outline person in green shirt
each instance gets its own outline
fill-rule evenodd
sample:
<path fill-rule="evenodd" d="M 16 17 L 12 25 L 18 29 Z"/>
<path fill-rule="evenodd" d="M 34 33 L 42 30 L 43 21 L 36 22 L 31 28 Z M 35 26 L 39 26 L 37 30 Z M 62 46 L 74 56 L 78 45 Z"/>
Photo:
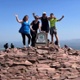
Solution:
<path fill-rule="evenodd" d="M 57 33 L 56 24 L 55 26 L 56 22 L 60 21 L 65 17 L 63 16 L 59 19 L 55 18 L 54 14 L 52 12 L 50 15 L 50 20 L 49 18 L 50 24 L 50 31 L 51 39 L 51 43 L 54 43 L 54 36 L 55 36 L 57 44 L 58 45 L 59 45 L 59 41 Z"/>

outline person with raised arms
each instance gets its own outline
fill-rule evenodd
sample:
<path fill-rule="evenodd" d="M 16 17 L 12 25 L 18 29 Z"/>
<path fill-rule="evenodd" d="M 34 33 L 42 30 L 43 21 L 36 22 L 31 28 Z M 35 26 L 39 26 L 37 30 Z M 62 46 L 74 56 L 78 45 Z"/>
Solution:
<path fill-rule="evenodd" d="M 56 22 L 60 21 L 65 17 L 63 16 L 59 19 L 56 18 L 53 13 L 51 13 L 49 18 L 50 24 L 50 31 L 51 39 L 51 43 L 54 43 L 54 35 L 56 39 L 55 44 L 59 46 L 59 41 L 57 33 L 56 24 Z"/>
<path fill-rule="evenodd" d="M 48 18 L 46 14 L 46 12 L 43 12 L 41 17 L 39 17 L 37 18 L 41 20 L 41 31 L 46 33 L 47 34 L 47 38 L 48 38 L 49 26 Z M 33 13 L 34 19 L 36 15 L 34 14 L 36 13 Z"/>
<path fill-rule="evenodd" d="M 21 33 L 22 37 L 23 46 L 26 47 L 26 35 L 28 38 L 28 47 L 30 47 L 31 36 L 30 35 L 30 25 L 28 19 L 28 15 L 25 15 L 23 18 L 23 20 L 19 20 L 18 15 L 15 15 L 17 22 L 21 23 L 21 27 L 19 31 Z"/>
<path fill-rule="evenodd" d="M 56 28 L 55 23 L 62 20 L 64 17 L 63 15 L 60 19 L 57 19 L 52 12 L 50 15 L 50 17 L 47 17 L 46 12 L 43 12 L 42 17 L 38 17 L 38 19 L 40 19 L 42 23 L 41 30 L 42 31 L 47 33 L 47 39 L 48 37 L 48 33 L 50 29 L 51 41 L 51 43 L 54 43 L 53 39 L 54 41 L 53 37 L 54 39 L 54 34 L 56 38 L 55 44 L 58 45 L 59 45 L 59 41 L 57 33 L 57 29 Z M 49 25 L 48 21 L 50 21 L 50 28 L 49 30 Z M 33 13 L 34 19 L 35 17 L 35 13 Z"/>

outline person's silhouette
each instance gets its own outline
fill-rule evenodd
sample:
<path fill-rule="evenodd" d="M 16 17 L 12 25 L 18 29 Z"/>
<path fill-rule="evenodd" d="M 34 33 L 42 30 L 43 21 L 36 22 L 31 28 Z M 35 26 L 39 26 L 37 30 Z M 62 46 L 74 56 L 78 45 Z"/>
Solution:
<path fill-rule="evenodd" d="M 7 42 L 5 45 L 4 43 L 4 47 L 6 50 L 9 46 Z"/>
<path fill-rule="evenodd" d="M 14 46 L 12 42 L 11 44 L 11 48 L 14 48 Z"/>

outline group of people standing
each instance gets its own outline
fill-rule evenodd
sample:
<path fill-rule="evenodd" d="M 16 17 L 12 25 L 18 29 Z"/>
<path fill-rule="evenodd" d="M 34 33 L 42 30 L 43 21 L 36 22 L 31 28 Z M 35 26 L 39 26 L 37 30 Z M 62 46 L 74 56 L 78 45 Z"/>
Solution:
<path fill-rule="evenodd" d="M 34 14 L 36 13 L 33 13 L 33 17 L 36 19 L 34 20 L 30 23 L 29 24 L 29 19 L 28 15 L 25 15 L 22 20 L 19 20 L 18 15 L 14 15 L 16 16 L 16 20 L 20 23 L 21 23 L 22 26 L 21 27 L 19 31 L 21 33 L 24 47 L 26 47 L 26 35 L 28 38 L 28 46 L 30 46 L 30 42 L 31 42 L 31 46 L 34 47 L 35 47 L 36 40 L 36 36 L 39 28 L 39 31 L 44 32 L 47 34 L 47 38 L 48 38 L 48 34 L 50 30 L 51 39 L 51 43 L 54 43 L 54 35 L 59 46 L 59 41 L 57 33 L 57 29 L 56 28 L 55 23 L 62 20 L 64 17 L 63 15 L 60 19 L 57 19 L 52 12 L 50 15 L 50 17 L 47 17 L 46 12 L 43 12 L 41 17 L 40 17 L 36 15 Z M 39 18 L 41 21 L 41 25 L 39 20 Z M 49 25 L 49 21 L 50 23 L 50 28 Z"/>

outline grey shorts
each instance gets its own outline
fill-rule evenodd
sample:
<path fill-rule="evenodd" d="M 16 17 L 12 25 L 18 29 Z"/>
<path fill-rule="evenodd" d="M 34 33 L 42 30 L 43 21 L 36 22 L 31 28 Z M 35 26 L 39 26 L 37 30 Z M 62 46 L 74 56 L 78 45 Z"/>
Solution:
<path fill-rule="evenodd" d="M 55 27 L 50 27 L 50 34 L 53 35 L 53 34 L 57 34 L 57 29 L 56 31 Z"/>

